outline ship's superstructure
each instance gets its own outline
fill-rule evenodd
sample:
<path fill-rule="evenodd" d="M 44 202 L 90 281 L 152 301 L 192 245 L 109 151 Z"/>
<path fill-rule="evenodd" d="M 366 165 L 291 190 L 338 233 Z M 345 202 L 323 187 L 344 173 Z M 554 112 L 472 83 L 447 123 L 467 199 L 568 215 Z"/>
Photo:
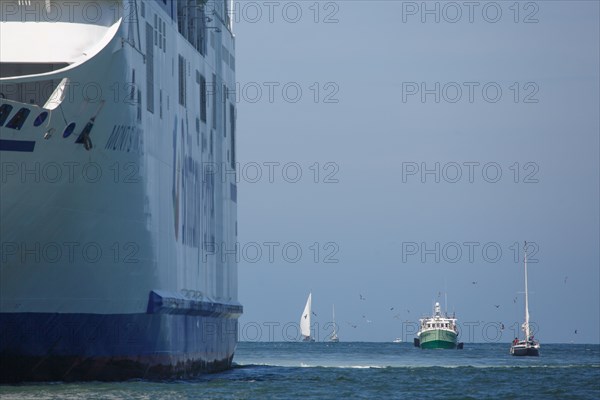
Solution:
<path fill-rule="evenodd" d="M 236 239 L 237 235 L 235 56 L 235 44 L 227 0 L 133 0 L 81 2 L 46 0 L 16 1 L 0 1 L 0 379 L 4 381 L 106 379 L 187 377 L 230 367 L 237 340 L 237 319 L 243 310 L 237 299 Z"/>

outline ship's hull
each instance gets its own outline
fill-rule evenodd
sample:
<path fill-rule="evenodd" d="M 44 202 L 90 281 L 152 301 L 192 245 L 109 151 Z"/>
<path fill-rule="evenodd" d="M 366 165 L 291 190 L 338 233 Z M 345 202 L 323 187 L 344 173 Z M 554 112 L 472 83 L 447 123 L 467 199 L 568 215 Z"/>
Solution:
<path fill-rule="evenodd" d="M 431 330 L 420 333 L 418 338 L 419 340 L 419 344 L 422 349 L 457 349 L 457 334 L 453 332 L 445 330 Z"/>
<path fill-rule="evenodd" d="M 536 357 L 539 356 L 539 346 L 512 345 L 514 346 L 511 346 L 510 353 L 514 356 L 532 356 Z"/>
<path fill-rule="evenodd" d="M 226 14 L 219 16 L 220 31 L 212 30 L 208 41 L 201 6 L 182 12 L 185 2 L 137 2 L 110 0 L 93 2 L 100 11 L 98 21 L 81 18 L 89 2 L 42 1 L 20 2 L 2 0 L 0 18 L 0 94 L 0 382 L 75 380 L 116 380 L 136 378 L 180 378 L 229 368 L 237 342 L 237 320 L 243 310 L 237 299 L 237 198 L 235 162 L 235 101 L 227 88 L 235 88 L 234 38 L 224 21 Z M 30 7 L 60 9 L 52 23 L 23 16 Z M 187 15 L 194 24 L 178 24 L 177 15 Z M 192 32 L 195 47 L 181 34 Z"/>
<path fill-rule="evenodd" d="M 5 313 L 0 315 L 2 327 L 2 352 L 0 356 L 0 382 L 7 383 L 30 381 L 65 381 L 145 379 L 173 379 L 190 378 L 202 373 L 219 371 L 230 368 L 236 344 L 237 322 L 219 317 L 160 314 L 126 314 L 120 315 L 21 313 Z"/>

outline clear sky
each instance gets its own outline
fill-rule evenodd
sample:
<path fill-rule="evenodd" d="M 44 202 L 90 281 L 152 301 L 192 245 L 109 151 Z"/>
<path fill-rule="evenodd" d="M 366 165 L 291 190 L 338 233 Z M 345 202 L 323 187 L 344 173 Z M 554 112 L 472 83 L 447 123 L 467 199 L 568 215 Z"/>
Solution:
<path fill-rule="evenodd" d="M 463 324 L 462 341 L 510 341 L 524 319 L 522 241 L 530 241 L 530 312 L 541 342 L 600 343 L 599 96 L 599 2 L 593 1 L 505 2 L 479 2 L 470 8 L 462 3 L 426 2 L 433 14 L 424 13 L 421 2 L 381 1 L 342 1 L 256 2 L 236 2 L 238 109 L 237 149 L 241 180 L 239 187 L 239 297 L 246 310 L 241 320 L 241 340 L 279 340 L 294 336 L 308 293 L 312 290 L 318 340 L 327 338 L 333 303 L 341 341 L 390 341 L 396 337 L 412 340 L 414 323 L 448 292 L 448 308 Z"/>

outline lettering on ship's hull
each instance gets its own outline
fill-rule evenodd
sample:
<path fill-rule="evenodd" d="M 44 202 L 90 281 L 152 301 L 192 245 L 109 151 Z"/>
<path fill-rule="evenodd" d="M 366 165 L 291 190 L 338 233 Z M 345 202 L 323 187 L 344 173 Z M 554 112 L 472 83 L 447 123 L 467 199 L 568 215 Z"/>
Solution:
<path fill-rule="evenodd" d="M 111 134 L 108 139 L 105 146 L 105 150 L 125 152 L 132 152 L 138 154 L 142 154 L 142 136 L 143 130 L 136 126 L 122 125 L 114 125 Z"/>

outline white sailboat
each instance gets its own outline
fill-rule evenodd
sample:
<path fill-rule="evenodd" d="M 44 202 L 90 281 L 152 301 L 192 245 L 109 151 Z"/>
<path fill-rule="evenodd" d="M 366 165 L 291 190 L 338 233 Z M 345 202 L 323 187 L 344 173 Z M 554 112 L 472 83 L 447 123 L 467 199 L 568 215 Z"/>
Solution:
<path fill-rule="evenodd" d="M 524 253 L 525 289 L 525 321 L 522 326 L 525 336 L 524 340 L 515 339 L 512 344 L 510 349 L 510 353 L 515 356 L 539 356 L 540 345 L 538 341 L 534 340 L 534 338 L 531 334 L 529 322 L 530 318 L 528 306 L 528 284 L 527 261 L 527 244 L 525 241 L 524 249 Z"/>
<path fill-rule="evenodd" d="M 338 336 L 336 332 L 335 313 L 335 306 L 333 305 L 332 313 L 333 315 L 333 331 L 330 337 L 330 342 L 334 342 L 335 343 L 339 342 L 339 340 Z"/>
<path fill-rule="evenodd" d="M 312 303 L 312 293 L 309 293 L 309 295 L 303 312 L 301 317 L 300 324 L 301 333 L 302 337 L 302 341 L 307 342 L 313 342 L 315 341 L 311 334 L 311 325 Z"/>

